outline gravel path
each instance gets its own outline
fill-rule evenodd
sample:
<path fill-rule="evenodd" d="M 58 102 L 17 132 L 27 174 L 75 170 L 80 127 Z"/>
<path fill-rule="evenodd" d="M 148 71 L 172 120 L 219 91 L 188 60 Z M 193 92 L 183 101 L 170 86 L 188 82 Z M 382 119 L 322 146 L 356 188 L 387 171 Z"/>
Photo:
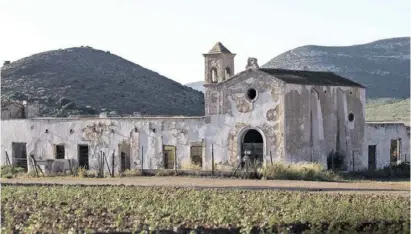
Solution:
<path fill-rule="evenodd" d="M 286 190 L 303 191 L 326 192 L 363 193 L 393 194 L 410 195 L 410 182 L 377 182 L 371 181 L 349 182 L 326 182 L 306 181 L 284 180 L 272 180 L 268 181 L 260 180 L 250 180 L 214 178 L 171 177 L 137 177 L 115 178 L 91 178 L 83 179 L 79 178 L 55 177 L 48 178 L 35 178 L 1 179 L 1 184 L 48 184 L 71 185 L 124 185 L 147 186 L 191 187 L 196 188 L 214 188 L 237 189 L 271 189 Z"/>

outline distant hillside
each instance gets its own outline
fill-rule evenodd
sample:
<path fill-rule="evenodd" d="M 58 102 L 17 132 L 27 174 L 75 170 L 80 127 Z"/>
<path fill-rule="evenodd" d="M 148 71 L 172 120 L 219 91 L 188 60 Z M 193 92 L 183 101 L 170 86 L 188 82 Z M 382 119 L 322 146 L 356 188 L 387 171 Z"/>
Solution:
<path fill-rule="evenodd" d="M 366 121 L 394 121 L 403 122 L 409 125 L 410 119 L 410 98 L 405 99 L 376 99 L 368 101 L 366 107 Z"/>
<path fill-rule="evenodd" d="M 198 82 L 193 82 L 185 84 L 187 86 L 199 91 L 204 93 L 204 81 L 196 81 Z"/>
<path fill-rule="evenodd" d="M 277 56 L 261 67 L 270 68 L 279 68 L 301 70 L 324 71 L 330 71 L 367 86 L 366 96 L 370 98 L 405 98 L 410 96 L 410 37 L 403 37 L 401 38 L 394 38 L 376 41 L 366 44 L 340 47 L 336 47 L 309 45 L 295 48 Z"/>
<path fill-rule="evenodd" d="M 7 97 L 13 100 L 39 101 L 41 109 L 41 116 L 66 116 L 72 114 L 96 114 L 103 111 L 127 115 L 137 112 L 147 115 L 204 115 L 204 102 L 203 93 L 199 92 L 165 77 L 157 73 L 126 60 L 109 52 L 94 49 L 90 47 L 78 47 L 44 52 L 33 55 L 5 65 L 1 69 L 1 82 L 2 97 Z"/>

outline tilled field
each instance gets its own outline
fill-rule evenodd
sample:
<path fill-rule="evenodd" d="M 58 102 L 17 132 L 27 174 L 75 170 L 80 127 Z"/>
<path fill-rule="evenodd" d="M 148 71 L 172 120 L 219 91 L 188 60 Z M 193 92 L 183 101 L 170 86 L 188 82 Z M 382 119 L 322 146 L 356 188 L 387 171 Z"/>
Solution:
<path fill-rule="evenodd" d="M 163 187 L 156 188 L 129 186 L 46 186 L 3 185 L 1 201 L 2 205 L 1 214 L 3 232 L 18 231 L 22 233 L 44 232 L 53 233 L 61 233 L 69 231 L 112 232 L 118 231 L 130 233 L 143 230 L 167 232 L 186 232 L 190 230 L 209 232 L 247 233 L 260 231 L 298 233 L 309 231 L 315 233 L 328 231 L 333 232 L 345 231 L 349 233 L 363 232 L 370 233 L 409 233 L 410 217 L 410 197 L 393 195 L 323 193 L 265 190 L 244 190 L 198 189 Z"/>

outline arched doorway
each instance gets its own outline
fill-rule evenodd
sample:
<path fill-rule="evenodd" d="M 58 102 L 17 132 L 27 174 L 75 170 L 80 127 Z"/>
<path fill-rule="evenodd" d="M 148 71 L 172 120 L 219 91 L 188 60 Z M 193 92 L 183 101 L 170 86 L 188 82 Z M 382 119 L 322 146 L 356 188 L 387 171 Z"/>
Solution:
<path fill-rule="evenodd" d="M 264 141 L 263 137 L 260 132 L 254 129 L 250 129 L 243 133 L 241 144 L 241 161 L 243 162 L 244 157 L 247 153 L 251 162 L 256 163 L 257 166 L 262 166 L 263 162 L 264 146 Z"/>

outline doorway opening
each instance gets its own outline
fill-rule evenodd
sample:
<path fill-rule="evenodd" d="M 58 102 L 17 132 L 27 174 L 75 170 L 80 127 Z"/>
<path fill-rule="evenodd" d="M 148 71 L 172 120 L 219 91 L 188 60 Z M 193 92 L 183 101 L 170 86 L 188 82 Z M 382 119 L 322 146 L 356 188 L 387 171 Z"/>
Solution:
<path fill-rule="evenodd" d="M 164 145 L 163 148 L 163 152 L 164 168 L 167 169 L 174 169 L 175 167 L 176 148 L 175 146 L 168 145 Z"/>
<path fill-rule="evenodd" d="M 390 149 L 390 163 L 393 164 L 397 163 L 397 161 L 401 160 L 400 153 L 401 139 L 393 139 L 395 140 L 391 140 Z"/>
<path fill-rule="evenodd" d="M 16 163 L 15 165 L 18 167 L 24 168 L 27 173 L 27 156 L 26 143 L 24 142 L 12 142 L 12 157 Z"/>
<path fill-rule="evenodd" d="M 368 169 L 371 170 L 375 170 L 376 168 L 376 145 L 369 145 L 368 148 Z"/>
<path fill-rule="evenodd" d="M 118 145 L 118 150 L 120 157 L 120 171 L 123 172 L 126 170 L 130 170 L 131 168 L 131 164 L 130 155 L 131 149 L 130 144 L 125 141 L 122 142 L 122 143 Z"/>
<path fill-rule="evenodd" d="M 261 167 L 263 163 L 264 146 L 264 142 L 263 137 L 258 131 L 254 129 L 250 129 L 245 132 L 242 138 L 241 147 L 241 159 L 242 165 L 243 167 L 245 163 L 244 161 L 244 157 L 247 156 L 250 161 L 251 162 L 258 167 Z"/>
<path fill-rule="evenodd" d="M 78 145 L 78 153 L 79 167 L 85 168 L 87 171 L 89 168 L 89 146 L 87 145 Z"/>

